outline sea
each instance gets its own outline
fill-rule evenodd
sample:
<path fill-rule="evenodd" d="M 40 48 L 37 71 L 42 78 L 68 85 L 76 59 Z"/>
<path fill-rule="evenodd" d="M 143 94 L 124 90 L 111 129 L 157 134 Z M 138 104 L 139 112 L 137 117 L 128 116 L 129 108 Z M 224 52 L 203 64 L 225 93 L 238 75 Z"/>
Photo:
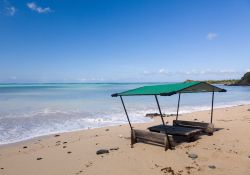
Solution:
<path fill-rule="evenodd" d="M 127 124 L 127 119 L 124 112 L 122 104 L 119 97 L 111 97 L 111 94 L 147 85 L 161 84 L 163 83 L 69 83 L 65 84 L 53 83 L 47 83 L 43 84 L 0 84 L 0 145 L 18 142 L 40 136 L 58 133 L 89 129 L 123 124 Z M 132 123 L 151 122 L 150 118 L 145 117 L 145 114 L 158 112 L 158 110 L 154 96 L 132 96 L 123 98 Z M 227 92 L 215 93 L 214 108 L 219 108 L 228 107 L 246 104 L 250 104 L 250 87 L 232 86 L 216 85 L 227 90 Z M 190 94 L 181 94 L 180 113 L 187 113 L 211 109 L 212 93 L 190 93 Z M 158 97 L 163 113 L 170 114 L 175 114 L 177 109 L 178 95 L 174 95 L 169 97 Z"/>

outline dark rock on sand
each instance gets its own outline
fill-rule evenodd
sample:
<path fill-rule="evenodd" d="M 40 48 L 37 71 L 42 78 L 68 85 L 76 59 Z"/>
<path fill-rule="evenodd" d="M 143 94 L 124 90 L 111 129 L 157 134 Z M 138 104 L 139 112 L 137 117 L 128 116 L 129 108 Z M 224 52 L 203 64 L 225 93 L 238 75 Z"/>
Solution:
<path fill-rule="evenodd" d="M 158 113 L 149 113 L 145 115 L 145 117 L 149 117 L 152 118 L 156 117 L 160 117 L 160 114 Z M 163 114 L 163 117 L 171 117 L 176 116 L 176 114 Z M 180 114 L 179 115 L 180 117 Z"/>
<path fill-rule="evenodd" d="M 2 166 L 1 170 L 5 169 L 3 168 Z"/>
<path fill-rule="evenodd" d="M 214 165 L 209 165 L 207 166 L 211 169 L 216 169 L 216 166 Z"/>
<path fill-rule="evenodd" d="M 61 135 L 57 134 L 55 135 L 53 136 L 55 137 L 59 137 Z"/>
<path fill-rule="evenodd" d="M 105 149 L 100 149 L 96 151 L 96 153 L 97 155 L 109 153 L 109 150 Z"/>
<path fill-rule="evenodd" d="M 26 149 L 27 147 L 28 146 L 23 146 L 23 149 Z"/>
<path fill-rule="evenodd" d="M 67 146 L 63 146 L 64 150 Z"/>
<path fill-rule="evenodd" d="M 250 109 L 246 110 L 249 111 L 250 111 Z"/>
<path fill-rule="evenodd" d="M 66 153 L 70 154 L 73 152 L 69 151 Z"/>
<path fill-rule="evenodd" d="M 247 157 L 250 158 L 250 155 Z"/>
<path fill-rule="evenodd" d="M 39 157 L 35 160 L 42 160 L 44 158 Z"/>
<path fill-rule="evenodd" d="M 145 115 L 145 117 L 154 118 L 155 117 L 159 117 L 161 115 L 157 113 L 149 113 Z M 164 114 L 163 113 L 163 117 L 166 117 L 168 115 Z"/>
<path fill-rule="evenodd" d="M 197 156 L 199 155 L 192 153 L 187 156 L 193 159 L 193 160 L 199 157 Z"/>
<path fill-rule="evenodd" d="M 105 129 L 105 131 L 109 131 L 109 129 Z"/>

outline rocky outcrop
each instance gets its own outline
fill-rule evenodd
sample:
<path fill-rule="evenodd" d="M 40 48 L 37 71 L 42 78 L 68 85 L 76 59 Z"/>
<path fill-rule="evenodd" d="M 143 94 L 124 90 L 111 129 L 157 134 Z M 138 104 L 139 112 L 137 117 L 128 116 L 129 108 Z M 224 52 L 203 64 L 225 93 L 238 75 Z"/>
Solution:
<path fill-rule="evenodd" d="M 246 72 L 248 73 L 245 73 L 243 77 L 237 82 L 231 85 L 236 86 L 250 86 L 250 72 Z"/>

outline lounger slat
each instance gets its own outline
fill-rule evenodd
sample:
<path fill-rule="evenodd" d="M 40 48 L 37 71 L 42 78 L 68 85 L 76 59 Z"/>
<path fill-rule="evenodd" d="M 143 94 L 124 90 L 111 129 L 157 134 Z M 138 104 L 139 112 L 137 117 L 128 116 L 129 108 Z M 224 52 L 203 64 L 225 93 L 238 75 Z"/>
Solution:
<path fill-rule="evenodd" d="M 200 133 L 203 130 L 199 129 L 192 128 L 186 127 L 174 126 L 170 126 L 166 125 L 167 134 L 172 135 L 181 136 L 185 136 L 190 137 Z M 165 133 L 165 129 L 163 125 L 156 125 L 158 126 L 149 127 L 148 129 L 153 132 L 156 132 Z"/>
<path fill-rule="evenodd" d="M 173 123 L 174 126 L 187 127 L 191 128 L 195 128 L 202 129 L 203 132 L 210 134 L 212 134 L 214 130 L 214 125 L 211 123 L 196 122 L 190 121 L 178 120 L 174 120 Z"/>
<path fill-rule="evenodd" d="M 165 141 L 164 141 L 166 137 L 166 135 L 162 133 L 151 132 L 147 131 L 139 130 L 134 130 L 135 134 L 135 137 L 139 139 L 142 139 L 148 141 L 157 143 L 162 144 L 164 145 Z"/>

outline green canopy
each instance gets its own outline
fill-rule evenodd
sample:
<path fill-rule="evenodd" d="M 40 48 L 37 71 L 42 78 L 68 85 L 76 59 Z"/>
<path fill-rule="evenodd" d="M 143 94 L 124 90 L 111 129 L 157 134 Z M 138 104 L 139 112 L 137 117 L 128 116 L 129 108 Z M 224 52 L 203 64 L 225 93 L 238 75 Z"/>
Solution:
<path fill-rule="evenodd" d="M 159 85 L 145 86 L 138 88 L 134 89 L 119 93 L 112 94 L 112 97 L 123 96 L 127 96 L 146 95 L 154 95 L 169 96 L 173 95 L 177 93 L 187 93 L 206 92 L 226 92 L 226 90 L 212 85 L 205 82 L 186 82 L 182 83 L 167 84 Z"/>

